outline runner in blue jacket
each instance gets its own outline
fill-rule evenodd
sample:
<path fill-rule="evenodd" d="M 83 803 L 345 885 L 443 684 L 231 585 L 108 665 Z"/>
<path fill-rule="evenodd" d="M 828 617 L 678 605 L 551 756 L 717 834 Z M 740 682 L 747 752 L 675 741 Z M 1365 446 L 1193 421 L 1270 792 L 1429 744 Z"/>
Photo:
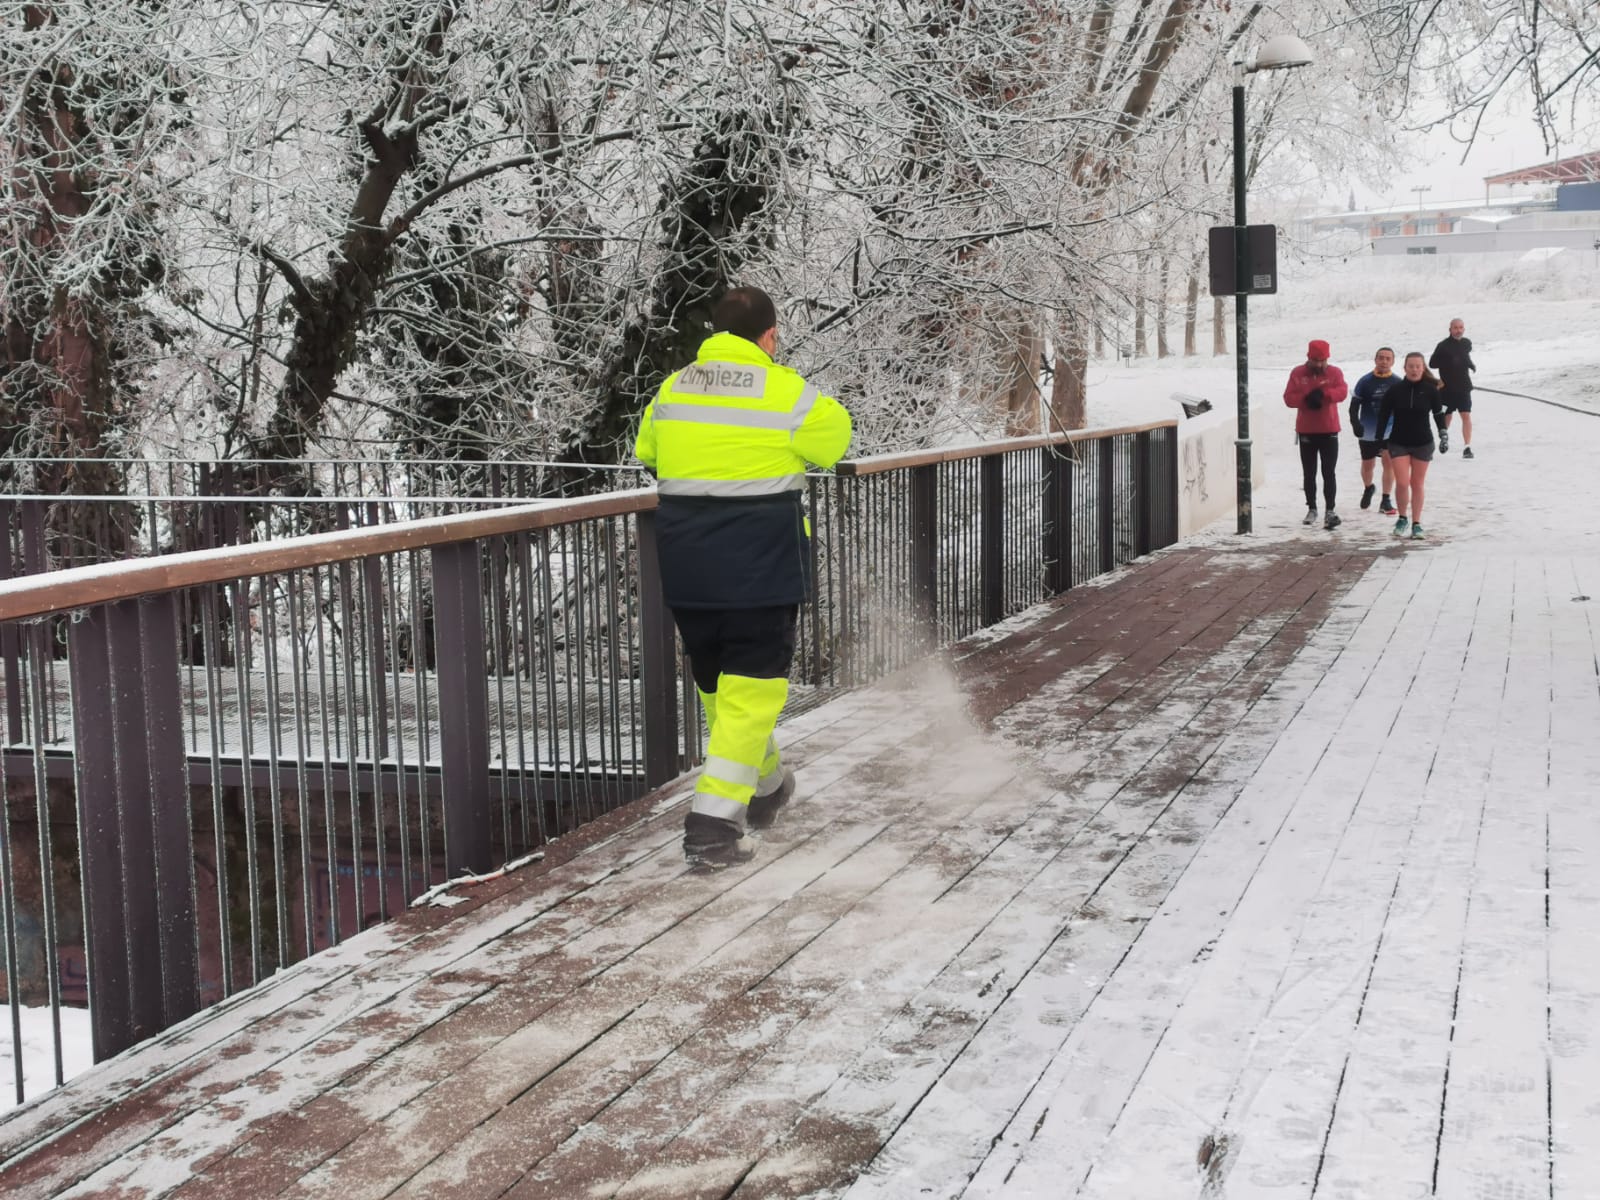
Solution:
<path fill-rule="evenodd" d="M 1382 458 L 1382 489 L 1380 511 L 1387 515 L 1395 515 L 1397 511 L 1392 500 L 1394 473 L 1391 457 L 1387 449 L 1381 449 L 1382 439 L 1388 436 L 1388 429 L 1380 433 L 1377 429 L 1379 409 L 1384 395 L 1396 378 L 1392 372 L 1395 356 L 1391 347 L 1381 347 L 1375 354 L 1373 371 L 1362 376 L 1353 389 L 1348 415 L 1352 431 L 1358 439 L 1361 453 L 1361 475 L 1364 487 L 1360 502 L 1362 510 L 1370 507 L 1375 488 L 1373 480 L 1375 460 Z"/>

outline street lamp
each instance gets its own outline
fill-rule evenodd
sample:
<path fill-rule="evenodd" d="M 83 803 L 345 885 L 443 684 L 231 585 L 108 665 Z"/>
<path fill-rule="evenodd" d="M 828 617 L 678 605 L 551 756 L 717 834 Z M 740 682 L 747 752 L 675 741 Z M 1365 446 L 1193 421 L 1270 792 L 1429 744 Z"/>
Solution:
<path fill-rule="evenodd" d="M 1251 455 L 1249 412 L 1247 310 L 1249 280 L 1246 196 L 1245 87 L 1240 81 L 1233 86 L 1234 210 L 1237 404 L 1238 408 L 1237 459 L 1237 533 L 1246 534 L 1252 532 Z M 1314 60 L 1309 49 L 1297 36 L 1284 34 L 1268 38 L 1250 62 L 1237 64 L 1245 75 L 1259 71 L 1289 69 L 1308 65 Z"/>

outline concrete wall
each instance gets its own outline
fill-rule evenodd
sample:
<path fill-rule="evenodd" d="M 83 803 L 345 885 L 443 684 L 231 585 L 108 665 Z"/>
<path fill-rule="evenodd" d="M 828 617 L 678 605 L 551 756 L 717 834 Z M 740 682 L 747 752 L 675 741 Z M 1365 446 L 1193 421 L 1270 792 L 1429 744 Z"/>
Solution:
<path fill-rule="evenodd" d="M 1179 537 L 1186 537 L 1225 517 L 1232 525 L 1237 509 L 1237 477 L 1236 458 L 1237 414 L 1231 400 L 1211 412 L 1179 421 Z M 1258 402 L 1251 405 L 1252 469 L 1253 486 L 1260 487 L 1266 482 L 1264 440 L 1291 436 L 1284 422 L 1272 420 L 1286 411 L 1280 404 L 1275 411 Z"/>

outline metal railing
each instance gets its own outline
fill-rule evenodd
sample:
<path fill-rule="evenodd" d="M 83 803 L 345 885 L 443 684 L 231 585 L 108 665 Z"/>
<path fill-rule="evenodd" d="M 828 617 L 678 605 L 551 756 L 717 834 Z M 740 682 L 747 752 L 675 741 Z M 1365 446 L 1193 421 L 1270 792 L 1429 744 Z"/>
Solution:
<path fill-rule="evenodd" d="M 503 506 L 550 495 L 552 487 L 581 473 L 620 488 L 649 485 L 649 476 L 638 466 L 609 467 L 551 462 L 388 460 L 321 460 L 290 463 L 262 460 L 0 458 L 0 540 L 8 549 L 0 578 L 139 556 L 172 553 Z M 99 483 L 113 478 L 123 485 L 116 494 L 80 494 L 78 474 L 88 466 Z"/>
<path fill-rule="evenodd" d="M 5 738 L 0 754 L 0 926 L 18 1100 L 60 1080 L 62 1006 L 88 1005 L 94 1057 L 104 1058 L 402 908 L 441 880 L 502 865 L 677 776 L 702 754 L 698 704 L 661 596 L 651 531 L 656 493 L 641 489 L 24 576 L 0 582 L 0 702 Z M 864 682 L 1177 538 L 1177 429 L 1169 423 L 852 460 L 808 481 L 816 589 L 803 614 L 790 703 L 802 708 Z M 24 1083 L 18 1031 L 28 1006 L 48 1014 L 56 1069 Z"/>

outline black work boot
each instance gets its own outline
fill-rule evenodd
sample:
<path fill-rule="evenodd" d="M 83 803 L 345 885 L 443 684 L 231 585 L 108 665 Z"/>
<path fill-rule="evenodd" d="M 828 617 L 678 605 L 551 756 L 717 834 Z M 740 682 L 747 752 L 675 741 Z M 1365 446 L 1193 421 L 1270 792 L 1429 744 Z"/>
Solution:
<path fill-rule="evenodd" d="M 795 776 L 792 769 L 784 768 L 782 781 L 777 789 L 767 796 L 753 796 L 749 804 L 748 819 L 748 826 L 753 829 L 765 829 L 771 826 L 780 810 L 791 798 L 795 789 Z"/>
<path fill-rule="evenodd" d="M 754 856 L 755 846 L 735 822 L 690 811 L 685 818 L 684 850 L 686 861 L 691 867 L 717 869 L 749 861 Z"/>

